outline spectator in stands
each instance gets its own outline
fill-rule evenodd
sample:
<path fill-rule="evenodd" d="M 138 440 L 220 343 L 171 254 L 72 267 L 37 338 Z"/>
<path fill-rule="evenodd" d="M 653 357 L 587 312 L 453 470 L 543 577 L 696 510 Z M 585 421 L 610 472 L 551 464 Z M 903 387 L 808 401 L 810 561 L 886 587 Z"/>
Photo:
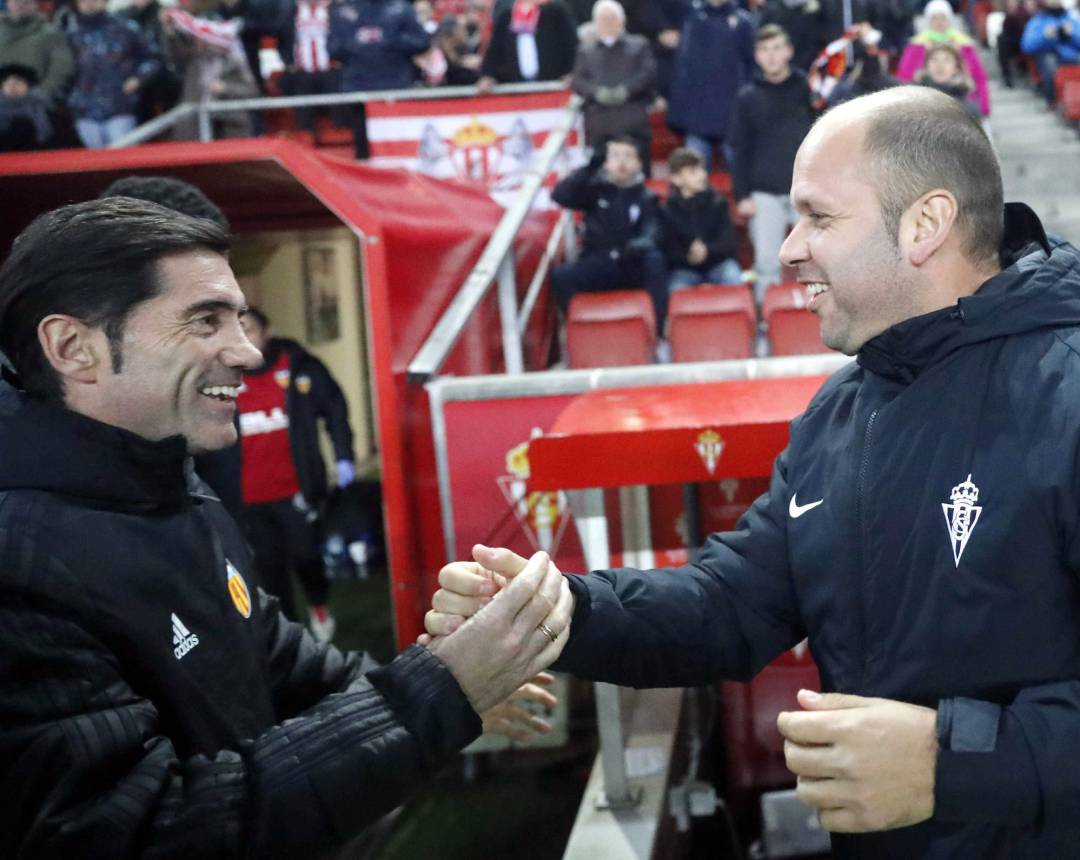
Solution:
<path fill-rule="evenodd" d="M 793 48 L 787 34 L 776 25 L 765 25 L 756 34 L 755 58 L 759 71 L 757 76 L 739 92 L 732 115 L 733 191 L 739 215 L 748 219 L 754 252 L 756 298 L 760 306 L 767 286 L 780 281 L 779 251 L 789 228 L 798 219 L 789 197 L 794 159 L 800 145 L 814 120 L 806 74 L 792 66 Z"/>
<path fill-rule="evenodd" d="M 989 116 L 990 110 L 989 93 L 986 73 L 979 58 L 974 41 L 964 33 L 954 27 L 954 14 L 948 0 L 930 0 L 923 11 L 928 27 L 910 41 L 902 54 L 897 71 L 897 78 L 903 82 L 913 81 L 917 71 L 924 67 L 928 47 L 943 43 L 952 44 L 960 54 L 968 76 L 972 79 L 974 86 L 971 96 L 982 116 Z"/>
<path fill-rule="evenodd" d="M 340 69 L 332 65 L 328 47 L 332 0 L 291 0 L 286 7 L 278 49 L 286 68 L 280 82 L 282 91 L 289 96 L 326 94 L 340 92 Z M 296 124 L 301 129 L 314 133 L 315 110 L 311 108 L 297 108 L 295 112 Z"/>
<path fill-rule="evenodd" d="M 754 67 L 754 25 L 748 13 L 736 6 L 732 0 L 694 0 L 681 33 L 667 116 L 668 125 L 686 135 L 686 145 L 699 153 L 707 171 L 714 167 L 713 147 L 722 146 L 728 139 L 730 113 L 738 90 L 751 79 Z"/>
<path fill-rule="evenodd" d="M 1040 76 L 1040 86 L 1048 104 L 1053 106 L 1055 99 L 1055 77 L 1058 66 L 1076 64 L 1080 59 L 1080 16 L 1076 11 L 1063 8 L 1061 0 L 1043 0 L 1040 9 L 1026 24 L 1021 41 L 1021 50 L 1033 57 Z"/>
<path fill-rule="evenodd" d="M 412 58 L 428 50 L 431 40 L 406 0 L 356 0 L 332 4 L 328 45 L 331 59 L 342 63 L 341 89 L 346 92 L 408 89 L 416 83 L 417 71 Z M 355 112 L 354 147 L 356 159 L 366 159 L 369 154 L 366 126 L 366 113 L 361 103 Z"/>
<path fill-rule="evenodd" d="M 119 11 L 120 15 L 128 18 L 138 25 L 144 37 L 154 52 L 162 61 L 156 73 L 140 87 L 136 115 L 140 125 L 176 105 L 180 98 L 181 84 L 180 74 L 167 58 L 162 13 L 164 7 L 156 0 L 131 0 L 130 5 Z"/>
<path fill-rule="evenodd" d="M 337 856 L 351 838 L 406 799 L 487 727 L 519 738 L 544 724 L 501 703 L 512 695 L 550 705 L 552 698 L 526 682 L 558 656 L 567 638 L 570 593 L 542 553 L 477 622 L 427 648 L 415 645 L 381 668 L 366 655 L 317 645 L 302 628 L 283 619 L 274 598 L 255 588 L 249 549 L 235 524 L 190 476 L 188 456 L 235 442 L 234 401 L 243 371 L 260 360 L 239 324 L 244 300 L 226 261 L 228 238 L 220 228 L 148 203 L 120 198 L 77 204 L 43 215 L 19 236 L 0 273 L 0 340 L 27 391 L 0 420 L 0 486 L 5 500 L 0 511 L 0 650 L 5 681 L 0 687 L 0 837 L 11 857 L 307 858 Z"/>
<path fill-rule="evenodd" d="M 76 0 L 77 15 L 74 20 L 74 29 L 69 35 L 76 66 L 75 84 L 68 101 L 75 119 L 76 130 L 84 146 L 88 148 L 101 148 L 135 129 L 139 89 L 158 74 L 162 60 L 133 21 L 106 12 L 107 0 Z"/>
<path fill-rule="evenodd" d="M 17 64 L 8 64 L 0 68 L 0 152 L 24 151 L 42 148 L 49 140 L 52 130 L 48 115 L 48 100 L 36 85 L 38 77 L 32 68 Z"/>
<path fill-rule="evenodd" d="M 606 145 L 607 141 L 619 137 L 628 137 L 637 141 L 645 176 L 650 174 L 650 148 L 652 137 L 648 114 L 649 107 L 655 97 L 656 72 L 654 59 L 645 37 L 625 34 L 625 13 L 617 0 L 597 0 L 593 10 L 594 37 L 579 46 L 571 83 L 571 88 L 585 99 L 585 136 L 587 144 L 595 149 Z"/>
<path fill-rule="evenodd" d="M 951 44 L 945 43 L 931 46 L 926 54 L 925 67 L 915 74 L 915 82 L 935 89 L 957 99 L 978 118 L 978 108 L 969 98 L 973 88 L 973 83 L 966 73 L 963 62 L 958 52 Z"/>
<path fill-rule="evenodd" d="M 37 0 L 6 0 L 5 10 L 0 16 L 0 65 L 17 64 L 32 69 L 36 77 L 40 93 L 48 100 L 51 109 L 64 102 L 74 76 L 74 60 L 67 39 L 58 29 L 52 26 L 38 10 Z"/>
<path fill-rule="evenodd" d="M 449 16 L 440 22 L 433 41 L 446 60 L 446 70 L 443 83 L 448 86 L 460 86 L 476 84 L 479 79 L 483 57 L 479 52 L 473 50 L 468 23 L 464 16 Z"/>
<path fill-rule="evenodd" d="M 690 7 L 690 0 L 622 0 L 626 16 L 626 28 L 629 33 L 643 36 L 648 40 L 656 62 L 657 74 L 657 90 L 665 100 L 669 98 L 672 76 L 680 38 L 680 32 Z"/>
<path fill-rule="evenodd" d="M 318 513 L 328 493 L 326 469 L 320 450 L 319 423 L 323 424 L 333 445 L 337 485 L 344 487 L 356 480 L 352 435 L 345 396 L 325 365 L 293 340 L 272 336 L 269 318 L 257 308 L 250 308 L 243 319 L 245 333 L 262 355 L 262 364 L 246 372 L 237 403 L 242 449 L 242 487 L 245 506 L 242 521 L 254 554 L 260 586 L 280 599 L 282 612 L 292 621 L 299 617 L 293 600 L 290 567 L 295 569 L 307 598 L 310 630 L 319 642 L 331 641 L 337 624 L 328 607 L 329 585 L 321 558 L 317 525 Z"/>
<path fill-rule="evenodd" d="M 1002 27 L 996 42 L 996 51 L 1004 85 L 1012 89 L 1014 80 L 1014 67 L 1022 58 L 1021 42 L 1026 24 L 1037 9 L 1034 0 L 1005 0 Z"/>
<path fill-rule="evenodd" d="M 686 147 L 674 150 L 667 161 L 672 188 L 662 212 L 663 234 L 663 247 L 671 273 L 669 280 L 669 293 L 698 284 L 740 284 L 743 277 L 737 258 L 736 237 L 726 199 L 710 186 L 700 155 Z"/>
<path fill-rule="evenodd" d="M 190 103 L 258 97 L 259 92 L 243 50 L 239 34 L 240 22 L 195 17 L 171 7 L 164 14 L 166 42 L 169 55 L 183 71 L 181 101 Z M 213 114 L 213 137 L 218 138 L 251 137 L 253 125 L 250 113 L 245 110 Z M 173 135 L 180 140 L 198 140 L 199 132 L 197 118 L 190 117 L 176 124 Z"/>
<path fill-rule="evenodd" d="M 812 67 L 809 78 L 814 109 L 825 109 L 855 98 L 899 85 L 898 81 L 889 74 L 889 55 L 880 48 L 881 33 L 866 22 L 852 28 L 842 39 L 836 40 L 829 45 Z M 848 65 L 849 55 L 853 62 Z"/>
<path fill-rule="evenodd" d="M 871 7 L 869 20 L 882 34 L 880 49 L 892 57 L 900 56 L 914 35 L 914 23 L 922 0 L 877 0 Z"/>
<path fill-rule="evenodd" d="M 237 22 L 242 51 L 251 74 L 251 79 L 255 82 L 260 93 L 266 88 L 261 69 L 260 51 L 262 38 L 266 36 L 278 37 L 286 25 L 285 16 L 287 12 L 286 4 L 280 0 L 219 0 L 216 11 L 222 20 Z"/>
<path fill-rule="evenodd" d="M 495 16 L 492 34 L 482 64 L 479 85 L 481 92 L 488 92 L 498 83 L 513 83 L 556 80 L 569 76 L 573 68 L 577 44 L 577 33 L 568 9 L 559 0 L 514 0 L 511 6 Z"/>
<path fill-rule="evenodd" d="M 775 25 L 784 30 L 791 41 L 793 50 L 793 65 L 804 72 L 808 71 L 815 58 L 825 45 L 825 25 L 824 8 L 819 0 L 766 0 L 760 10 L 760 26 Z"/>
<path fill-rule="evenodd" d="M 661 248 L 661 227 L 658 201 L 653 193 L 645 187 L 641 170 L 642 166 L 636 141 L 631 138 L 616 138 L 596 150 L 590 163 L 562 179 L 553 189 L 552 198 L 561 206 L 583 212 L 585 231 L 582 252 L 578 260 L 555 268 L 551 273 L 551 285 L 560 308 L 565 312 L 576 293 L 644 288 L 653 300 L 659 334 L 663 334 L 667 308 L 667 267 Z"/>

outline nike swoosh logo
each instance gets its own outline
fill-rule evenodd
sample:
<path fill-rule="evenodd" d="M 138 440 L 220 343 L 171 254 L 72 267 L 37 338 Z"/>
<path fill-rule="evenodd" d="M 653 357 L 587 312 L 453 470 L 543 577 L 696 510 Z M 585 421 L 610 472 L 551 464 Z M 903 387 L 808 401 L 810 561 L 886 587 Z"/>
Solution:
<path fill-rule="evenodd" d="M 790 500 L 789 507 L 789 513 L 792 518 L 798 518 L 807 512 L 823 503 L 824 499 L 820 499 L 814 502 L 803 505 L 796 504 L 796 494 L 793 494 Z"/>

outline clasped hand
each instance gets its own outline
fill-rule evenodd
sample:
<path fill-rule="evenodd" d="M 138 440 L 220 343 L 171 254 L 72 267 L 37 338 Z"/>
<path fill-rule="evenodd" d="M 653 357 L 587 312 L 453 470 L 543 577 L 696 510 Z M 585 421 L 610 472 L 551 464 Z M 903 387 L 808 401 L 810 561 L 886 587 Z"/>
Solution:
<path fill-rule="evenodd" d="M 893 700 L 842 694 L 820 694 L 801 689 L 797 699 L 804 711 L 780 713 L 776 724 L 785 740 L 784 749 L 787 766 L 798 777 L 797 792 L 802 801 L 818 810 L 822 828 L 835 832 L 865 832 L 908 826 L 930 818 L 934 809 L 934 781 L 937 751 L 935 710 Z"/>

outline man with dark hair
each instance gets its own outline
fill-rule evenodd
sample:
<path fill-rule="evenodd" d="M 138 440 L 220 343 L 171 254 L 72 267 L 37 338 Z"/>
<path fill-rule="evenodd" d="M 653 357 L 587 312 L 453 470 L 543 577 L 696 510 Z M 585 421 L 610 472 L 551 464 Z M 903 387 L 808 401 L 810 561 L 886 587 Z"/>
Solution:
<path fill-rule="evenodd" d="M 211 221 L 227 232 L 231 226 L 219 207 L 194 185 L 172 177 L 132 175 L 116 180 L 101 194 L 101 198 L 123 196 L 156 203 L 186 215 Z M 217 495 L 229 512 L 239 521 L 242 510 L 241 479 L 241 455 L 239 443 L 219 450 L 203 453 L 194 457 L 195 470 Z"/>
<path fill-rule="evenodd" d="M 596 148 L 591 162 L 562 179 L 553 189 L 552 198 L 558 205 L 585 213 L 585 234 L 580 259 L 552 269 L 551 285 L 560 308 L 565 312 L 576 293 L 642 288 L 648 292 L 654 304 L 658 330 L 662 337 L 667 308 L 666 262 L 660 249 L 661 231 L 658 200 L 643 182 L 641 159 L 634 139 L 622 137 L 609 141 L 606 146 Z"/>
<path fill-rule="evenodd" d="M 112 198 L 67 206 L 38 217 L 18 238 L 0 272 L 0 347 L 10 356 L 27 393 L 22 405 L 0 422 L 0 675 L 0 840 L 12 857 L 324 857 L 396 804 L 477 735 L 490 709 L 557 656 L 566 640 L 570 592 L 543 555 L 473 623 L 429 648 L 413 646 L 384 667 L 373 668 L 360 657 L 323 646 L 281 616 L 275 599 L 253 588 L 249 551 L 232 518 L 190 478 L 189 454 L 235 443 L 234 412 L 242 374 L 261 360 L 242 330 L 243 297 L 227 263 L 228 236 L 217 226 L 146 202 Z"/>
<path fill-rule="evenodd" d="M 758 305 L 762 303 L 766 287 L 780 280 L 779 250 L 789 227 L 797 219 L 788 197 L 795 154 L 814 119 L 808 82 L 803 70 L 791 67 L 793 48 L 787 34 L 779 27 L 770 23 L 757 32 L 754 55 L 759 70 L 753 81 L 739 91 L 732 114 L 731 137 L 733 156 L 733 192 L 739 215 L 749 219 L 750 235 L 754 247 L 755 289 Z"/>
<path fill-rule="evenodd" d="M 260 366 L 247 370 L 238 400 L 242 456 L 243 525 L 255 555 L 255 565 L 261 586 L 280 600 L 283 613 L 292 621 L 298 618 L 292 594 L 290 567 L 295 569 L 307 598 L 310 629 L 319 642 L 331 641 L 337 625 L 328 607 L 329 586 L 318 544 L 317 515 L 328 495 L 326 467 L 320 450 L 318 425 L 321 420 L 333 446 L 337 487 L 347 487 L 356 479 L 353 439 L 345 396 L 325 365 L 294 340 L 272 336 L 269 318 L 258 308 L 250 307 L 242 320 L 246 334 L 262 355 Z"/>
<path fill-rule="evenodd" d="M 571 638 L 557 666 L 585 677 L 634 686 L 695 686 L 721 678 L 749 679 L 778 655 L 808 636 L 825 693 L 798 692 L 799 709 L 779 716 L 788 766 L 798 778 L 798 797 L 817 809 L 836 858 L 1071 857 L 1080 835 L 1075 802 L 1080 786 L 1080 655 L 1080 492 L 1076 454 L 1080 445 L 1080 249 L 1047 238 L 1035 214 L 1021 203 L 1002 207 L 1001 173 L 989 140 L 978 122 L 952 98 L 925 88 L 895 88 L 847 102 L 825 115 L 806 136 L 795 161 L 791 194 L 799 219 L 780 254 L 807 287 L 825 344 L 857 358 L 826 382 L 791 428 L 788 447 L 776 460 L 769 490 L 752 505 L 733 532 L 711 535 L 697 564 L 667 571 L 608 570 L 567 578 L 575 599 Z M 434 635 L 477 608 L 476 587 L 494 573 L 512 577 L 523 561 L 508 551 L 478 547 L 475 560 L 444 567 L 427 626 Z"/>

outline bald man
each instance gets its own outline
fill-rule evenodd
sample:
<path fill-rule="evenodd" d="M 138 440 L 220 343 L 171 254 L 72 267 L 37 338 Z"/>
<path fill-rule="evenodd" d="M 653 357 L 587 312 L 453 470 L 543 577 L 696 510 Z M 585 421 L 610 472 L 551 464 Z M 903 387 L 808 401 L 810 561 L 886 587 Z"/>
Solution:
<path fill-rule="evenodd" d="M 779 255 L 807 286 L 825 343 L 857 359 L 835 374 L 791 426 L 789 445 L 776 460 L 769 490 L 752 505 L 733 532 L 710 535 L 698 563 L 667 571 L 609 570 L 567 577 L 575 602 L 570 640 L 557 667 L 588 678 L 639 687 L 705 684 L 720 679 L 748 680 L 783 651 L 808 636 L 825 693 L 799 692 L 797 709 L 780 715 L 779 726 L 801 799 L 818 810 L 838 858 L 1058 858 L 1075 856 L 1080 832 L 1080 578 L 1080 253 L 1068 243 L 1049 242 L 1034 212 L 1019 203 L 1003 207 L 999 166 L 984 132 L 961 105 L 932 90 L 903 87 L 854 100 L 825 115 L 810 131 L 796 157 L 791 195 L 799 219 Z M 508 551 L 476 547 L 473 561 L 444 567 L 427 628 L 436 635 L 474 611 L 494 572 L 512 576 L 525 562 Z"/>

